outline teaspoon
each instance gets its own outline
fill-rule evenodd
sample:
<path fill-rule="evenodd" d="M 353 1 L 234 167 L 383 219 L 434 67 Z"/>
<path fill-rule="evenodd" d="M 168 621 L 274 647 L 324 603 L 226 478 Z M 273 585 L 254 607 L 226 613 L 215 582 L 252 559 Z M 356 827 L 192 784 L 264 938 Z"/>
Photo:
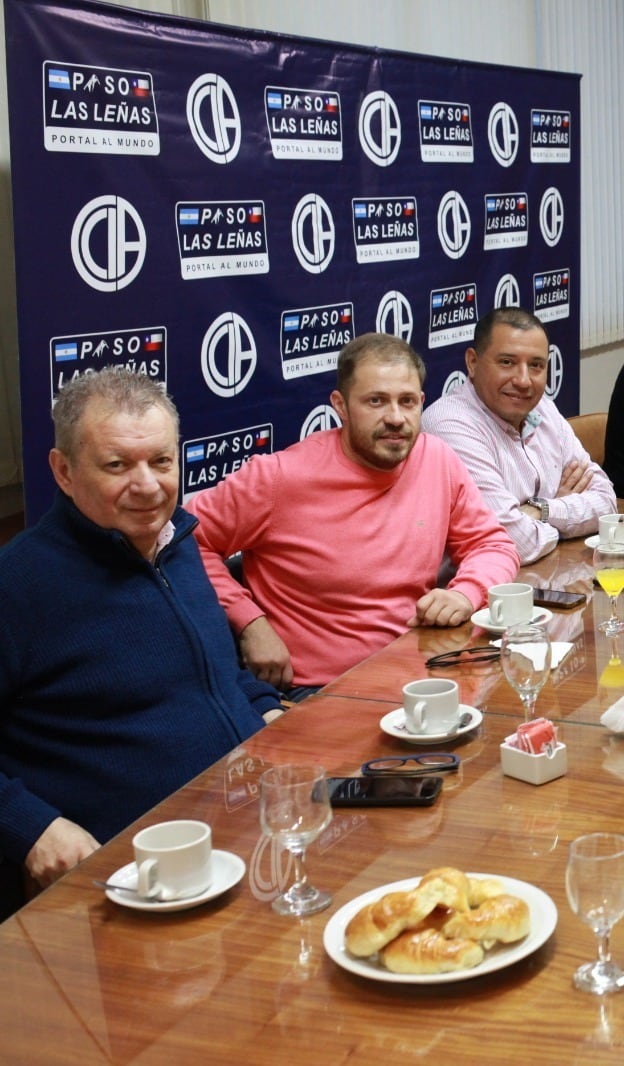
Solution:
<path fill-rule="evenodd" d="M 472 719 L 472 715 L 471 711 L 467 711 L 462 713 L 456 725 L 452 730 L 451 733 L 454 733 L 467 726 L 471 723 Z"/>
<path fill-rule="evenodd" d="M 133 893 L 138 895 L 138 889 L 123 885 L 119 885 L 103 880 L 94 879 L 93 884 L 100 888 Z"/>

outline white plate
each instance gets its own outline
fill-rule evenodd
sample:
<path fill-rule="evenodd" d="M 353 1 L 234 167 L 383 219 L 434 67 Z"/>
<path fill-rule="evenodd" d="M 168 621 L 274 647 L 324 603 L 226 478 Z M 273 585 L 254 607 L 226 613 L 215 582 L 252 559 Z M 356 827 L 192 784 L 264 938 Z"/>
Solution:
<path fill-rule="evenodd" d="M 471 617 L 473 624 L 493 634 L 498 635 L 502 635 L 507 627 L 506 625 L 497 625 L 491 621 L 489 609 L 485 608 L 474 613 Z M 552 619 L 552 612 L 545 608 L 534 606 L 531 619 L 531 623 L 546 623 Z"/>
<path fill-rule="evenodd" d="M 487 952 L 483 961 L 476 967 L 451 973 L 431 974 L 395 974 L 388 970 L 373 956 L 367 959 L 356 958 L 349 953 L 344 944 L 345 929 L 349 921 L 360 908 L 378 899 L 388 892 L 410 890 L 418 885 L 420 878 L 412 878 L 385 885 L 365 893 L 345 905 L 332 916 L 325 927 L 323 941 L 326 952 L 341 967 L 357 975 L 385 982 L 413 984 L 442 984 L 478 977 L 507 967 L 531 954 L 544 944 L 551 935 L 557 925 L 557 911 L 554 901 L 540 889 L 530 883 L 503 876 L 472 872 L 469 876 L 482 878 L 495 877 L 502 883 L 505 892 L 519 897 L 525 900 L 530 910 L 530 932 L 523 940 L 513 944 L 496 947 Z"/>
<path fill-rule="evenodd" d="M 435 744 L 459 737 L 478 726 L 483 718 L 482 712 L 476 708 L 466 705 L 460 704 L 459 709 L 460 716 L 467 711 L 471 713 L 471 721 L 466 725 L 447 733 L 439 734 L 415 734 L 408 731 L 405 724 L 405 713 L 402 707 L 397 708 L 384 716 L 379 723 L 382 730 L 390 736 L 416 744 Z"/>
<path fill-rule="evenodd" d="M 584 542 L 587 547 L 593 550 L 597 547 L 600 541 L 600 536 L 598 534 L 591 536 L 587 537 Z"/>
<path fill-rule="evenodd" d="M 212 854 L 213 881 L 204 892 L 188 898 L 164 901 L 141 899 L 132 892 L 114 889 L 106 889 L 105 894 L 112 901 L 128 908 L 159 913 L 185 910 L 192 908 L 220 895 L 238 883 L 244 875 L 246 868 L 244 861 L 233 853 L 213 849 Z M 131 862 L 110 876 L 110 881 L 134 890 L 137 885 L 137 870 L 135 862 Z"/>

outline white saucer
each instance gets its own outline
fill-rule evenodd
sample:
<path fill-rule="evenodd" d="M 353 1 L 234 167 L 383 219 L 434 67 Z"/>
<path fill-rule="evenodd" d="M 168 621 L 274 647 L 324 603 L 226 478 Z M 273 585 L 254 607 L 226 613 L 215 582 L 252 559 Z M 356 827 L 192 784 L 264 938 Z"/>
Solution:
<path fill-rule="evenodd" d="M 596 548 L 600 542 L 600 538 L 599 534 L 598 534 L 587 537 L 584 541 L 585 545 L 592 550 Z"/>
<path fill-rule="evenodd" d="M 473 624 L 493 634 L 498 635 L 502 635 L 507 627 L 506 625 L 497 625 L 491 621 L 489 609 L 485 608 L 476 612 L 470 617 Z M 545 623 L 552 619 L 552 612 L 542 607 L 534 606 L 531 620 L 532 623 Z"/>
<path fill-rule="evenodd" d="M 380 721 L 380 728 L 387 734 L 393 737 L 416 744 L 431 744 L 440 743 L 463 735 L 476 727 L 482 722 L 483 716 L 481 711 L 471 706 L 460 704 L 459 711 L 460 715 L 467 712 L 471 713 L 471 719 L 468 724 L 448 733 L 438 734 L 415 734 L 408 731 L 405 724 L 405 715 L 402 707 L 397 708 L 384 716 Z"/>
<path fill-rule="evenodd" d="M 233 853 L 213 849 L 212 856 L 213 881 L 205 891 L 193 897 L 165 901 L 140 899 L 135 893 L 121 889 L 106 889 L 105 894 L 112 901 L 128 908 L 159 913 L 185 910 L 192 908 L 220 895 L 238 883 L 244 875 L 246 868 L 245 862 Z M 110 876 L 110 881 L 130 889 L 137 889 L 137 870 L 135 862 L 131 862 Z"/>

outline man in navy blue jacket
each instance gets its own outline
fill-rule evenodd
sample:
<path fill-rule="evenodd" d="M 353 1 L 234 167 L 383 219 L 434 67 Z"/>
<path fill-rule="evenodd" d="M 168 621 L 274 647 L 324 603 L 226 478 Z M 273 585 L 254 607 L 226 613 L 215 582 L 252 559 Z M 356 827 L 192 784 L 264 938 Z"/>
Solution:
<path fill-rule="evenodd" d="M 136 818 L 260 728 L 279 706 L 278 692 L 240 668 L 228 623 L 206 576 L 192 532 L 197 521 L 178 505 L 178 418 L 175 406 L 155 381 L 117 368 L 105 368 L 100 373 L 77 378 L 62 389 L 54 409 L 55 441 L 49 460 L 59 490 L 52 508 L 36 526 L 19 535 L 0 552 L 0 881 L 5 890 L 5 917 L 17 901 L 6 902 L 21 873 L 45 887 Z"/>

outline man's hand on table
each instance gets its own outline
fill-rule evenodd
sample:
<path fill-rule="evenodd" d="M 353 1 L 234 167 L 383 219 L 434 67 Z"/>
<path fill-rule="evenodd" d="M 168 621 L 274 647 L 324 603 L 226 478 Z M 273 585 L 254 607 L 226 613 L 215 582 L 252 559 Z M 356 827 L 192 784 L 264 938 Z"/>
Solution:
<path fill-rule="evenodd" d="M 407 623 L 410 627 L 421 626 L 459 626 L 469 619 L 473 612 L 472 603 L 461 593 L 453 590 L 436 588 L 425 595 L 416 603 L 416 613 Z"/>
<path fill-rule="evenodd" d="M 26 871 L 39 887 L 46 888 L 78 863 L 99 848 L 100 844 L 86 831 L 76 824 L 60 816 L 54 820 L 41 835 L 30 850 L 25 859 Z"/>
<path fill-rule="evenodd" d="M 280 691 L 287 691 L 293 681 L 293 671 L 289 651 L 284 643 L 264 616 L 260 616 L 245 627 L 238 638 L 242 660 L 245 666 L 261 680 L 268 682 Z"/>

